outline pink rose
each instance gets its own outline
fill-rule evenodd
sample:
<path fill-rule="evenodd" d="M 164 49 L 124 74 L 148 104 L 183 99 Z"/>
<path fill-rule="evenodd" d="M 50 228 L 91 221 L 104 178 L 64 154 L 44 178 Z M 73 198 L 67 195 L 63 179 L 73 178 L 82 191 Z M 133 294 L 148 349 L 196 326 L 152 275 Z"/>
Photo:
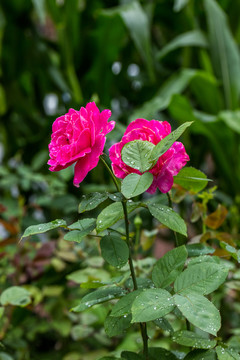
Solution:
<path fill-rule="evenodd" d="M 171 132 L 171 125 L 166 121 L 160 121 L 154 120 L 148 121 L 144 119 L 135 119 L 127 128 L 121 141 L 115 144 L 109 149 L 109 153 L 112 164 L 112 168 L 115 176 L 122 179 L 125 178 L 128 174 L 133 173 L 142 174 L 137 170 L 132 168 L 124 163 L 121 158 L 121 151 L 124 145 L 129 142 L 135 140 L 139 140 L 148 141 L 156 145 Z M 159 159 L 154 167 L 149 172 L 153 173 L 154 179 L 152 184 L 147 191 L 151 194 L 155 192 L 157 188 L 163 193 L 167 192 L 172 188 L 173 182 L 173 176 L 177 175 L 181 168 L 185 165 L 189 158 L 182 143 L 180 142 L 175 142 Z"/>
<path fill-rule="evenodd" d="M 57 118 L 52 125 L 52 132 L 51 141 L 49 145 L 50 160 L 48 162 L 51 171 L 58 171 L 66 168 L 76 162 L 74 170 L 74 185 L 78 187 L 90 170 L 97 166 L 99 158 L 103 151 L 106 139 L 105 135 L 111 131 L 115 125 L 114 121 L 107 122 L 111 115 L 111 111 L 106 109 L 100 112 L 95 103 L 91 102 L 86 105 L 86 108 L 83 107 L 78 111 L 71 109 L 64 115 Z"/>

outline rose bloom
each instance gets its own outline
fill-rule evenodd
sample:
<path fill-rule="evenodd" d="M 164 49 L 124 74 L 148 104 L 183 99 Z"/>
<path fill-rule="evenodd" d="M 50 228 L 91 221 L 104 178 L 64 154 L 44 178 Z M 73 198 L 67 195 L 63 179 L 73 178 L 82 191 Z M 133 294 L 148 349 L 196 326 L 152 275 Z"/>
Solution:
<path fill-rule="evenodd" d="M 48 162 L 50 171 L 58 171 L 66 168 L 75 163 L 76 163 L 74 170 L 74 185 L 78 187 L 90 170 L 97 166 L 99 158 L 103 151 L 106 139 L 106 135 L 116 126 L 114 121 L 107 122 L 111 115 L 111 111 L 107 109 L 100 112 L 95 103 L 91 102 L 86 105 L 86 108 L 82 107 L 79 111 L 71 109 L 64 115 L 57 118 L 52 125 L 52 130 L 51 141 L 49 145 L 50 160 Z"/>
<path fill-rule="evenodd" d="M 158 143 L 171 132 L 171 125 L 166 121 L 161 121 L 153 120 L 149 121 L 144 119 L 136 119 L 135 121 L 131 122 L 127 128 L 121 141 L 115 144 L 109 149 L 109 153 L 112 164 L 112 168 L 115 176 L 122 179 L 126 177 L 128 174 L 133 173 L 141 174 L 137 169 L 132 168 L 124 163 L 121 158 L 121 152 L 124 145 L 132 141 L 137 140 L 149 141 L 155 145 Z M 157 187 L 163 193 L 169 192 L 173 185 L 173 176 L 177 175 L 183 166 L 184 167 L 189 158 L 185 150 L 184 145 L 180 142 L 175 142 L 158 160 L 154 167 L 149 172 L 153 174 L 153 182 L 147 191 L 152 194 L 156 191 Z"/>

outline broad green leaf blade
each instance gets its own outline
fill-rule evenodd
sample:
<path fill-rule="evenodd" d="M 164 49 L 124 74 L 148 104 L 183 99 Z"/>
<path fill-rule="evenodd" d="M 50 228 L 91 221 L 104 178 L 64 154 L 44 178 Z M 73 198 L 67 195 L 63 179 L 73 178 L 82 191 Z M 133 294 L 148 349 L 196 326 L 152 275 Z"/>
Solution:
<path fill-rule="evenodd" d="M 193 293 L 184 296 L 178 295 L 174 295 L 174 299 L 177 307 L 190 323 L 204 331 L 216 336 L 217 332 L 221 326 L 221 320 L 219 312 L 217 308 L 207 299 L 204 296 Z"/>
<path fill-rule="evenodd" d="M 219 265 L 220 263 L 220 258 L 216 256 L 204 255 L 200 255 L 200 256 L 192 258 L 188 263 L 188 267 L 192 266 L 196 264 L 203 263 L 214 263 Z"/>
<path fill-rule="evenodd" d="M 217 360 L 216 353 L 214 350 L 211 349 L 206 351 L 202 350 L 194 350 L 187 354 L 187 356 L 183 359 L 186 360 Z"/>
<path fill-rule="evenodd" d="M 174 211 L 171 208 L 161 204 L 157 204 L 153 203 L 155 204 L 148 204 L 148 207 L 151 214 L 160 222 L 164 225 L 168 227 L 168 228 L 181 234 L 187 236 L 187 228 L 185 223 L 183 219 Z"/>
<path fill-rule="evenodd" d="M 211 254 L 213 254 L 215 251 L 215 249 L 207 245 L 201 244 L 190 244 L 185 246 L 188 252 L 188 256 L 190 257 L 194 257 L 202 255 Z"/>
<path fill-rule="evenodd" d="M 223 111 L 219 113 L 219 119 L 225 122 L 225 124 L 234 131 L 240 134 L 240 111 L 238 110 L 236 111 Z"/>
<path fill-rule="evenodd" d="M 117 317 L 127 315 L 131 313 L 131 307 L 133 302 L 136 298 L 142 291 L 143 290 L 135 290 L 122 297 L 114 306 L 111 313 L 111 316 L 115 316 Z"/>
<path fill-rule="evenodd" d="M 227 107 L 234 110 L 238 105 L 240 90 L 240 57 L 238 47 L 229 28 L 226 16 L 219 4 L 214 0 L 205 0 L 204 4 L 207 16 L 209 32 L 210 47 L 212 51 L 212 57 L 214 65 L 218 75 L 222 78 L 227 106 Z"/>
<path fill-rule="evenodd" d="M 167 314 L 174 309 L 174 303 L 173 298 L 169 292 L 165 290 L 161 289 L 146 289 L 148 290 L 143 290 L 141 294 L 135 299 L 132 305 L 132 322 L 145 322 L 149 321 L 154 320 Z"/>
<path fill-rule="evenodd" d="M 199 294 L 206 295 L 212 292 L 218 288 L 225 280 L 228 273 L 228 269 L 222 266 L 215 263 L 203 263 L 193 265 L 188 268 L 178 276 L 174 284 L 174 289 L 176 293 L 182 294 L 186 294 L 195 292 Z"/>
<path fill-rule="evenodd" d="M 78 242 L 76 243 L 80 243 L 86 235 L 90 234 L 96 227 L 96 219 L 92 218 L 86 218 L 88 219 L 83 219 L 76 222 L 69 226 L 70 229 L 74 229 L 73 230 L 68 232 L 64 237 L 64 240 Z"/>
<path fill-rule="evenodd" d="M 188 4 L 189 0 L 175 0 L 174 3 L 174 11 L 177 12 L 181 11 L 184 7 Z"/>
<path fill-rule="evenodd" d="M 96 283 L 105 282 L 105 285 L 109 283 L 110 281 L 110 274 L 105 270 L 101 268 L 99 269 L 100 268 L 87 267 L 87 268 L 79 270 L 77 270 L 67 275 L 67 279 L 76 283 L 79 284 L 85 283 L 89 281 L 96 282 Z"/>
<path fill-rule="evenodd" d="M 172 333 L 174 332 L 174 330 L 169 322 L 166 318 L 163 317 L 155 320 L 154 319 L 154 324 L 163 330 Z"/>
<path fill-rule="evenodd" d="M 125 293 L 124 289 L 115 286 L 102 289 L 104 288 L 100 288 L 88 294 L 81 299 L 80 304 L 70 310 L 76 312 L 81 312 L 88 308 L 89 308 L 97 304 L 105 302 L 110 300 L 116 298 L 123 296 Z"/>
<path fill-rule="evenodd" d="M 187 259 L 187 251 L 185 246 L 183 245 L 166 253 L 164 256 L 157 261 L 153 268 L 152 279 L 156 287 L 164 288 L 174 282 L 177 277 L 181 272 Z"/>
<path fill-rule="evenodd" d="M 148 18 L 142 7 L 138 1 L 134 1 L 126 5 L 121 8 L 120 14 L 125 24 L 128 29 L 137 49 L 140 53 L 144 61 L 145 61 L 148 72 L 151 79 L 154 79 L 154 74 L 152 58 L 151 47 L 150 22 Z"/>
<path fill-rule="evenodd" d="M 107 235 L 102 238 L 100 242 L 101 252 L 102 256 L 104 259 L 106 261 L 111 265 L 115 267 L 119 268 L 126 264 L 128 260 L 129 254 L 129 249 L 125 241 L 122 240 L 119 236 L 111 235 Z"/>
<path fill-rule="evenodd" d="M 110 227 L 118 221 L 124 218 L 124 214 L 122 204 L 121 202 L 116 202 L 108 206 L 98 215 L 97 222 L 97 232 L 100 232 Z M 127 204 L 128 213 L 132 212 L 132 211 L 141 206 L 141 202 L 137 202 L 129 201 Z"/>
<path fill-rule="evenodd" d="M 31 236 L 37 234 L 44 233 L 53 229 L 60 227 L 66 227 L 66 221 L 61 219 L 58 219 L 51 222 L 35 225 L 33 225 L 27 228 L 24 232 L 21 238 L 22 239 L 26 237 Z"/>
<path fill-rule="evenodd" d="M 177 176 L 174 177 L 174 183 L 175 183 L 179 185 L 185 189 L 192 192 L 197 193 L 204 189 L 207 185 L 209 180 L 205 174 L 199 170 L 196 169 L 192 167 L 185 167 L 180 170 L 180 171 Z"/>
<path fill-rule="evenodd" d="M 123 333 L 123 331 L 131 326 L 131 315 L 125 315 L 121 317 L 116 317 L 108 316 L 105 321 L 104 324 L 105 331 L 108 336 L 111 337 L 119 335 Z"/>
<path fill-rule="evenodd" d="M 151 153 L 155 146 L 154 144 L 148 141 L 136 140 L 132 141 L 131 141 L 124 145 L 121 152 L 122 161 L 127 165 L 143 173 L 148 170 L 153 166 L 153 161 L 154 160 L 150 159 Z"/>
<path fill-rule="evenodd" d="M 143 356 L 139 354 L 129 351 L 123 351 L 121 354 L 121 359 L 130 360 L 143 360 Z"/>
<path fill-rule="evenodd" d="M 181 345 L 202 349 L 208 349 L 212 348 L 216 346 L 216 340 L 210 340 L 207 338 L 201 335 L 191 331 L 183 330 L 182 331 L 178 331 L 173 334 L 172 339 L 175 342 Z"/>
<path fill-rule="evenodd" d="M 185 123 L 179 126 L 179 127 L 164 138 L 153 148 L 151 155 L 149 159 L 149 163 L 152 159 L 153 162 L 156 162 L 162 154 L 163 155 L 173 144 L 183 133 L 192 123 L 193 122 L 185 122 Z"/>
<path fill-rule="evenodd" d="M 2 304 L 3 306 L 10 305 L 19 306 L 23 307 L 26 306 L 31 303 L 30 293 L 25 289 L 21 287 L 17 286 L 12 286 L 2 292 L 0 299 L 1 306 Z"/>
<path fill-rule="evenodd" d="M 179 35 L 171 41 L 165 46 L 156 54 L 156 58 L 159 60 L 161 59 L 168 54 L 168 53 L 181 47 L 194 46 L 200 47 L 204 47 L 204 48 L 208 47 L 208 42 L 204 34 L 199 30 L 193 30 Z"/>
<path fill-rule="evenodd" d="M 153 360 L 177 360 L 177 357 L 171 352 L 163 348 L 157 347 L 152 347 L 151 349 L 150 347 L 148 353 L 149 351 L 150 359 Z"/>
<path fill-rule="evenodd" d="M 217 354 L 218 360 L 238 360 L 240 359 L 240 355 L 232 349 L 228 349 L 221 346 L 217 346 L 216 348 L 216 352 Z"/>
<path fill-rule="evenodd" d="M 108 198 L 108 194 L 106 193 L 100 193 L 97 192 L 86 195 L 84 195 L 83 194 L 82 199 L 79 205 L 78 212 L 81 213 L 92 210 L 95 208 L 103 202 Z"/>
<path fill-rule="evenodd" d="M 141 194 L 147 190 L 151 185 L 153 180 L 153 176 L 151 173 L 147 172 L 142 175 L 136 174 L 133 173 L 124 178 L 122 183 L 121 190 L 124 196 L 128 199 L 136 196 Z"/>

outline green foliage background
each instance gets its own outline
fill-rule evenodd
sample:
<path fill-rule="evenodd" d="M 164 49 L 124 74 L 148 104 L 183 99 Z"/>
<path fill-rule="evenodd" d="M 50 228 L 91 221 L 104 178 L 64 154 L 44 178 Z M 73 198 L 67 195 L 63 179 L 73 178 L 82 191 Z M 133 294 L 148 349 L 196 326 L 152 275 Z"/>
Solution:
<path fill-rule="evenodd" d="M 76 315 L 66 315 L 74 300 L 82 294 L 82 289 L 66 286 L 66 274 L 88 265 L 88 255 L 97 256 L 97 249 L 92 250 L 88 244 L 85 248 L 75 248 L 63 241 L 57 232 L 52 236 L 59 240 L 48 244 L 46 236 L 41 238 L 43 246 L 34 241 L 21 247 L 16 246 L 19 236 L 28 225 L 63 217 L 69 221 L 75 221 L 79 197 L 82 192 L 112 190 L 112 184 L 103 185 L 109 177 L 100 166 L 90 173 L 78 191 L 72 187 L 72 168 L 59 173 L 49 173 L 47 163 L 52 121 L 71 107 L 78 109 L 89 101 L 94 101 L 102 108 L 112 108 L 112 117 L 116 122 L 116 127 L 108 138 L 106 149 L 114 142 L 120 139 L 127 124 L 138 117 L 170 121 L 173 129 L 185 121 L 194 121 L 187 134 L 183 136 L 187 151 L 191 159 L 190 165 L 203 170 L 217 184 L 216 200 L 224 203 L 231 211 L 228 227 L 234 235 L 239 235 L 240 129 L 239 97 L 240 93 L 240 24 L 237 17 L 240 12 L 240 1 L 222 0 L 155 0 L 150 1 L 106 0 L 2 0 L 0 6 L 0 194 L 2 234 L 1 284 L 3 288 L 11 284 L 27 284 L 35 293 L 36 309 L 15 309 L 13 324 L 2 320 L 1 340 L 7 332 L 4 344 L 10 357 L 18 359 L 51 359 L 53 347 L 58 353 L 56 359 L 77 360 L 79 346 L 86 359 L 97 359 L 103 348 L 111 350 L 120 345 L 110 341 L 103 332 L 97 334 L 103 323 L 104 315 L 98 308 L 88 316 L 96 316 L 82 328 L 82 318 Z M 232 315 L 231 321 L 239 327 L 239 307 L 237 318 Z M 126 341 L 131 341 L 136 334 L 132 332 Z M 181 210 L 187 214 L 187 203 Z M 152 229 L 146 220 L 146 228 Z M 43 343 L 46 350 L 42 355 Z"/>

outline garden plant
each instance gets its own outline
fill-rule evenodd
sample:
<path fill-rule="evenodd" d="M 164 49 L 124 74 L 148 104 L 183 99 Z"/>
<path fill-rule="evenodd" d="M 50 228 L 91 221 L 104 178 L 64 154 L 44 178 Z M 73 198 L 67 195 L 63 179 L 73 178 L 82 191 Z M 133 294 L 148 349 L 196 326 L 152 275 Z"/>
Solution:
<path fill-rule="evenodd" d="M 240 359 L 240 237 L 239 147 L 240 121 L 240 27 L 238 19 L 240 2 L 228 0 L 37 0 L 13 1 L 3 0 L 0 4 L 0 299 L 0 360 L 147 360 L 171 359 L 200 360 L 225 360 Z"/>

